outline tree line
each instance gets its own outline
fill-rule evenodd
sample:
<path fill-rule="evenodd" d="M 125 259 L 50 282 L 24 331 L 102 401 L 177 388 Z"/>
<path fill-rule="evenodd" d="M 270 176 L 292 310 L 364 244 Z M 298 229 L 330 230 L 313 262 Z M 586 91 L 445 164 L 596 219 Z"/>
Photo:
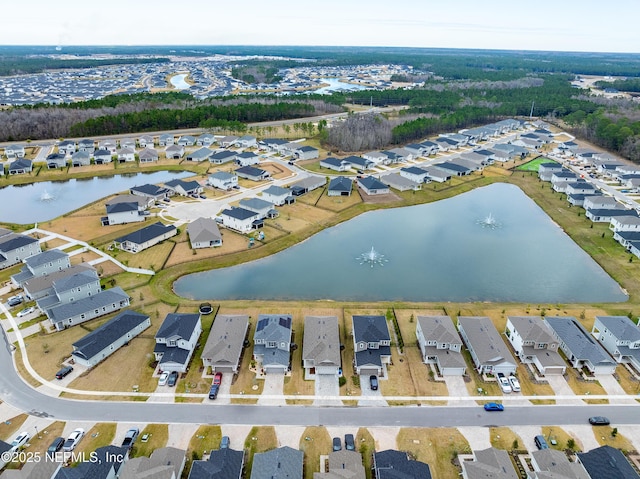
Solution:
<path fill-rule="evenodd" d="M 162 63 L 170 62 L 168 58 L 126 58 L 102 59 L 60 59 L 44 57 L 33 57 L 11 56 L 0 56 L 0 76 L 5 76 L 40 73 L 47 70 L 60 69 L 70 69 L 91 68 L 112 65 Z"/>

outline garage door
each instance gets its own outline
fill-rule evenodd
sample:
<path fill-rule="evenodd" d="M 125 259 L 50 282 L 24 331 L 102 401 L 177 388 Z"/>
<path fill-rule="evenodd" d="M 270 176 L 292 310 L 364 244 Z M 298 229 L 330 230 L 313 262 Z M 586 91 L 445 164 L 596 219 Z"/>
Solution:
<path fill-rule="evenodd" d="M 233 373 L 233 367 L 231 366 L 218 366 L 214 368 L 214 373 L 216 372 L 229 373 Z"/>
<path fill-rule="evenodd" d="M 558 367 L 549 367 L 545 368 L 545 375 L 560 375 L 564 374 L 564 369 L 566 368 Z"/>
<path fill-rule="evenodd" d="M 285 370 L 281 367 L 271 366 L 266 366 L 264 369 L 265 374 L 284 374 Z"/>
<path fill-rule="evenodd" d="M 379 371 L 378 370 L 377 368 L 361 368 L 360 370 L 360 374 L 363 375 L 375 375 L 377 376 Z"/>
<path fill-rule="evenodd" d="M 337 375 L 337 368 L 334 366 L 322 366 L 320 367 L 316 367 L 316 374 L 321 375 Z"/>

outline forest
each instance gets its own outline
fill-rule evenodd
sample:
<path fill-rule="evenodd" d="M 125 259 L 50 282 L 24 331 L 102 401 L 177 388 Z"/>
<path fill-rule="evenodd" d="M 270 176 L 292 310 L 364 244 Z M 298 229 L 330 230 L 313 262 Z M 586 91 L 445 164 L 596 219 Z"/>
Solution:
<path fill-rule="evenodd" d="M 27 57 L 0 55 L 0 76 L 9 76 L 14 75 L 39 73 L 47 70 L 60 69 L 70 69 L 91 68 L 112 65 L 159 63 L 169 62 L 169 58 L 117 58 L 105 60 L 101 59 L 57 59 L 45 57 Z"/>

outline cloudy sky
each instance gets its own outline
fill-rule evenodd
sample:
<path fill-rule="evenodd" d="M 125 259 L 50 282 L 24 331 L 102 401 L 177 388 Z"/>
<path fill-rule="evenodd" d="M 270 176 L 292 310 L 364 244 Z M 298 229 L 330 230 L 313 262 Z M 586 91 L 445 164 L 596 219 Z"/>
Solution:
<path fill-rule="evenodd" d="M 223 3 L 218 0 L 107 0 L 0 0 L 3 21 L 0 30 L 0 45 L 335 45 L 510 49 L 580 51 L 640 52 L 637 22 L 640 17 L 640 0 L 528 0 L 326 0 L 318 2 L 283 0 L 247 0 Z"/>

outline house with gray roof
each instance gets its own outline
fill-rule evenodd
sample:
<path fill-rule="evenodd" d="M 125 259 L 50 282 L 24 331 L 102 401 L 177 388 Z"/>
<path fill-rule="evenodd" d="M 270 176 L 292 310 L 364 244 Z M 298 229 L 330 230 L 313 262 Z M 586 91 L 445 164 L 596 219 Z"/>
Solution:
<path fill-rule="evenodd" d="M 73 348 L 72 356 L 75 362 L 89 368 L 94 366 L 115 352 L 124 345 L 140 334 L 146 329 L 151 326 L 151 321 L 149 316 L 134 311 L 126 310 L 72 344 Z"/>
<path fill-rule="evenodd" d="M 362 170 L 368 170 L 374 168 L 376 164 L 371 158 L 378 158 L 380 154 L 384 159 L 387 159 L 387 156 L 380 152 L 372 152 L 359 156 L 348 156 L 341 161 L 347 162 L 351 167 Z"/>
<path fill-rule="evenodd" d="M 302 359 L 305 372 L 305 379 L 315 379 L 315 375 L 333 375 L 337 377 L 341 365 L 340 342 L 338 319 L 336 316 L 305 316 Z"/>
<path fill-rule="evenodd" d="M 222 237 L 217 224 L 213 219 L 201 217 L 188 224 L 187 231 L 192 249 L 222 246 Z"/>
<path fill-rule="evenodd" d="M 103 140 L 98 143 L 98 149 L 103 150 L 107 150 L 113 155 L 115 155 L 117 149 L 117 145 L 115 141 L 116 140 L 107 139 Z"/>
<path fill-rule="evenodd" d="M 456 330 L 452 320 L 449 316 L 417 316 L 416 335 L 421 352 L 424 364 L 435 364 L 438 372 L 441 376 L 463 375 L 466 370 L 466 363 L 461 353 L 462 347 L 462 341 Z"/>
<path fill-rule="evenodd" d="M 99 149 L 94 152 L 94 158 L 95 162 L 97 165 L 110 163 L 112 160 L 112 154 L 109 150 L 103 149 Z"/>
<path fill-rule="evenodd" d="M 538 168 L 538 176 L 541 180 L 546 181 L 551 181 L 553 174 L 562 171 L 564 167 L 560 163 L 549 161 L 550 162 L 541 163 Z"/>
<path fill-rule="evenodd" d="M 193 152 L 186 155 L 187 161 L 191 161 L 200 162 L 209 160 L 214 153 L 212 150 L 206 147 L 203 147 Z"/>
<path fill-rule="evenodd" d="M 280 152 L 283 147 L 289 143 L 287 140 L 275 138 L 266 138 L 258 142 L 258 147 L 260 150 L 273 151 Z"/>
<path fill-rule="evenodd" d="M 605 445 L 587 452 L 579 453 L 577 455 L 578 460 L 586 470 L 591 479 L 640 479 L 640 475 L 636 471 L 627 458 L 620 450 L 607 445 Z"/>
<path fill-rule="evenodd" d="M 160 222 L 156 222 L 139 230 L 133 232 L 127 235 L 115 239 L 113 244 L 117 248 L 132 253 L 137 253 L 153 246 L 177 234 L 177 228 L 173 225 L 165 225 Z"/>
<path fill-rule="evenodd" d="M 368 176 L 363 178 L 358 178 L 356 181 L 358 185 L 363 191 L 366 195 L 379 195 L 386 194 L 390 193 L 389 187 L 383 183 L 379 180 L 372 176 Z"/>
<path fill-rule="evenodd" d="M 130 188 L 130 194 L 133 195 L 140 196 L 144 198 L 148 198 L 154 201 L 154 202 L 161 201 L 166 198 L 168 198 L 168 191 L 166 188 L 151 184 L 144 184 L 146 185 L 137 186 Z"/>
<path fill-rule="evenodd" d="M 58 151 L 59 153 L 64 155 L 69 156 L 76 151 L 76 145 L 75 141 L 71 140 L 63 140 L 58 143 Z"/>
<path fill-rule="evenodd" d="M 52 308 L 97 294 L 101 291 L 100 279 L 94 269 L 81 270 L 74 274 L 58 278 L 52 282 L 53 293 L 37 300 L 37 305 L 39 309 L 45 312 Z"/>
<path fill-rule="evenodd" d="M 431 479 L 432 477 L 429 465 L 423 462 L 415 460 L 410 458 L 407 452 L 394 450 L 387 450 L 373 453 L 373 468 L 376 479 Z"/>
<path fill-rule="evenodd" d="M 618 363 L 630 364 L 636 371 L 640 371 L 640 328 L 630 319 L 626 316 L 596 316 L 595 320 L 591 333 L 614 359 Z"/>
<path fill-rule="evenodd" d="M 441 183 L 445 182 L 450 180 L 452 176 L 451 172 L 445 169 L 439 168 L 435 166 L 429 166 L 424 168 L 427 172 L 430 180 Z"/>
<path fill-rule="evenodd" d="M 222 223 L 225 227 L 245 234 L 250 232 L 253 229 L 259 228 L 263 226 L 263 220 L 258 212 L 239 207 L 231 207 L 233 208 L 223 210 L 220 214 L 220 216 Z"/>
<path fill-rule="evenodd" d="M 119 447 L 110 445 L 96 449 L 90 457 L 88 455 L 76 465 L 73 467 L 59 467 L 50 479 L 112 479 L 116 477 L 123 464 L 128 460 L 129 454 L 128 448 L 124 447 Z"/>
<path fill-rule="evenodd" d="M 123 465 L 119 473 L 119 479 L 180 479 L 186 462 L 186 451 L 172 447 L 165 447 L 156 449 L 151 453 L 150 457 L 142 456 L 131 458 Z"/>
<path fill-rule="evenodd" d="M 620 231 L 640 231 L 640 217 L 632 216 L 625 216 L 621 217 L 612 217 L 609 229 L 615 232 Z"/>
<path fill-rule="evenodd" d="M 147 147 L 139 152 L 138 156 L 141 163 L 155 162 L 158 161 L 159 157 L 158 151 L 153 148 Z"/>
<path fill-rule="evenodd" d="M 621 205 L 614 197 L 602 195 L 603 196 L 596 196 L 594 195 L 584 199 L 583 206 L 585 210 L 590 209 L 613 209 Z"/>
<path fill-rule="evenodd" d="M 62 168 L 66 168 L 67 164 L 67 157 L 62 153 L 54 153 L 47 156 L 45 162 L 46 160 L 47 168 L 49 169 Z"/>
<path fill-rule="evenodd" d="M 179 179 L 174 179 L 164 183 L 165 187 L 170 190 L 173 194 L 177 194 L 183 196 L 197 195 L 203 193 L 203 188 L 196 180 L 187 181 Z"/>
<path fill-rule="evenodd" d="M 252 151 L 246 151 L 235 155 L 235 162 L 240 166 L 249 166 L 257 164 L 260 162 L 260 157 Z"/>
<path fill-rule="evenodd" d="M 220 165 L 226 163 L 231 162 L 235 160 L 237 155 L 237 152 L 230 150 L 223 150 L 213 153 L 209 158 L 210 164 Z"/>
<path fill-rule="evenodd" d="M 0 479 L 48 479 L 52 478 L 56 471 L 61 466 L 58 462 L 50 460 L 42 460 L 40 461 L 29 461 L 22 465 L 21 469 L 5 469 L 0 475 Z M 2 453 L 9 451 L 11 449 L 11 445 L 4 442 L 5 441 L 0 441 L 0 469 L 1 471 L 6 464 L 2 458 Z"/>
<path fill-rule="evenodd" d="M 153 136 L 149 135 L 141 135 L 138 139 L 138 145 L 142 148 L 144 149 L 149 148 L 153 148 L 155 144 Z"/>
<path fill-rule="evenodd" d="M 30 159 L 21 158 L 14 161 L 9 164 L 8 171 L 9 175 L 26 174 L 31 172 L 33 168 L 33 163 Z"/>
<path fill-rule="evenodd" d="M 22 287 L 27 297 L 32 300 L 37 300 L 49 295 L 55 295 L 55 291 L 53 285 L 56 280 L 79 273 L 86 270 L 95 270 L 95 268 L 88 263 L 79 263 L 81 264 L 73 265 L 60 271 L 56 271 L 42 276 L 33 277 L 23 282 Z"/>
<path fill-rule="evenodd" d="M 259 198 L 244 198 L 239 201 L 239 206 L 247 210 L 252 211 L 258 214 L 260 219 L 270 218 L 274 218 L 278 216 L 279 212 L 275 209 L 273 204 L 269 202 Z"/>
<path fill-rule="evenodd" d="M 216 140 L 214 135 L 210 133 L 205 133 L 203 134 L 202 134 L 197 138 L 196 143 L 198 146 L 202 146 L 207 147 L 211 146 Z"/>
<path fill-rule="evenodd" d="M 609 209 L 598 209 L 586 208 L 585 216 L 593 222 L 599 222 L 610 223 L 613 218 L 628 217 L 638 217 L 638 212 L 634 209 L 629 209 L 622 205 L 619 204 L 614 207 Z"/>
<path fill-rule="evenodd" d="M 558 352 L 559 342 L 545 321 L 540 316 L 508 316 L 506 325 L 505 334 L 522 364 L 533 364 L 539 373 L 544 376 L 565 374 L 566 364 Z"/>
<path fill-rule="evenodd" d="M 73 167 L 89 166 L 91 163 L 91 155 L 89 151 L 79 150 L 71 155 L 71 163 Z"/>
<path fill-rule="evenodd" d="M 223 190 L 228 191 L 237 186 L 238 184 L 238 177 L 234 174 L 226 172 L 219 171 L 209 175 L 208 180 L 208 184 L 213 187 Z"/>
<path fill-rule="evenodd" d="M 354 360 L 357 375 L 375 375 L 380 377 L 384 375 L 384 371 L 385 365 L 390 364 L 391 358 L 391 354 L 390 347 L 391 343 L 390 336 L 385 316 L 371 315 L 354 315 L 352 318 L 352 325 L 355 356 Z"/>
<path fill-rule="evenodd" d="M 329 472 L 314 472 L 313 479 L 365 479 L 366 475 L 362 460 L 362 456 L 359 452 L 346 450 L 329 452 L 328 459 Z"/>
<path fill-rule="evenodd" d="M 262 191 L 262 199 L 267 201 L 275 205 L 280 206 L 293 203 L 295 200 L 291 193 L 291 189 L 273 185 L 269 186 L 269 187 Z"/>
<path fill-rule="evenodd" d="M 146 221 L 145 220 L 148 215 L 146 211 L 153 202 L 150 198 L 137 195 L 122 195 L 113 198 L 106 203 L 105 206 L 107 216 L 100 219 L 103 226 L 123 224 Z"/>
<path fill-rule="evenodd" d="M 578 462 L 571 462 L 565 452 L 548 448 L 531 452 L 531 462 L 534 472 L 529 474 L 529 479 L 591 479 L 583 465 Z"/>
<path fill-rule="evenodd" d="M 262 169 L 251 166 L 245 166 L 239 168 L 235 170 L 236 175 L 242 178 L 248 179 L 254 181 L 260 181 L 266 179 L 271 175 L 268 172 Z"/>
<path fill-rule="evenodd" d="M 258 319 L 254 336 L 254 347 L 253 356 L 255 361 L 259 363 L 265 374 L 271 373 L 284 374 L 289 370 L 290 364 L 290 351 L 292 332 L 292 317 L 288 314 L 281 315 L 275 314 L 260 314 Z"/>
<path fill-rule="evenodd" d="M 128 148 L 135 151 L 136 147 L 136 140 L 132 138 L 121 138 L 119 141 L 121 149 L 122 148 Z"/>
<path fill-rule="evenodd" d="M 7 145 L 4 149 L 4 153 L 7 159 L 19 158 L 23 158 L 25 155 L 25 149 L 23 145 Z"/>
<path fill-rule="evenodd" d="M 257 140 L 255 136 L 249 135 L 244 135 L 240 137 L 239 137 L 236 143 L 237 145 L 241 147 L 246 148 L 256 147 L 257 145 Z"/>
<path fill-rule="evenodd" d="M 432 166 L 442 170 L 443 170 L 451 176 L 465 176 L 471 174 L 472 170 L 467 167 L 451 161 L 446 162 L 438 163 Z"/>
<path fill-rule="evenodd" d="M 462 479 L 519 479 L 520 477 L 515 469 L 507 451 L 491 447 L 487 449 L 474 451 L 474 461 L 461 460 L 460 464 L 462 468 Z"/>
<path fill-rule="evenodd" d="M 353 183 L 352 179 L 347 177 L 341 176 L 337 176 L 339 177 L 332 178 L 329 184 L 327 191 L 327 196 L 351 196 Z"/>
<path fill-rule="evenodd" d="M 307 160 L 317 158 L 319 157 L 319 151 L 317 148 L 310 146 L 300 146 L 293 151 L 293 156 L 298 159 L 303 160 Z"/>
<path fill-rule="evenodd" d="M 38 240 L 30 236 L 20 234 L 11 233 L 0 236 L 0 270 L 12 266 L 21 262 L 25 259 L 41 252 L 40 244 Z"/>
<path fill-rule="evenodd" d="M 407 178 L 397 173 L 388 173 L 388 174 L 380 176 L 380 181 L 385 184 L 392 188 L 402 191 L 412 190 L 416 191 L 421 189 L 421 184 Z"/>
<path fill-rule="evenodd" d="M 256 453 L 253 458 L 253 462 L 250 479 L 303 479 L 303 465 L 304 455 L 302 451 L 285 446 L 262 453 Z"/>
<path fill-rule="evenodd" d="M 24 264 L 20 272 L 11 277 L 12 281 L 16 286 L 21 287 L 24 282 L 33 278 L 46 275 L 56 271 L 62 271 L 70 266 L 70 259 L 68 254 L 58 249 L 51 249 L 29 257 L 23 260 Z"/>
<path fill-rule="evenodd" d="M 178 141 L 175 143 L 180 146 L 192 146 L 195 144 L 196 140 L 194 136 L 188 135 L 184 135 L 179 137 Z"/>
<path fill-rule="evenodd" d="M 159 145 L 162 146 L 169 146 L 174 145 L 175 141 L 175 137 L 173 135 L 169 134 L 161 134 L 159 137 Z"/>
<path fill-rule="evenodd" d="M 243 479 L 244 454 L 244 450 L 239 451 L 229 448 L 225 448 L 210 451 L 209 460 L 193 460 L 188 479 Z"/>
<path fill-rule="evenodd" d="M 325 185 L 326 183 L 326 177 L 322 177 L 313 175 L 315 176 L 308 176 L 297 181 L 287 186 L 291 189 L 293 196 L 300 196 L 308 192 L 312 191 Z"/>
<path fill-rule="evenodd" d="M 559 340 L 561 349 L 564 353 L 571 366 L 579 370 L 585 368 L 593 374 L 613 374 L 615 371 L 616 363 L 606 352 L 596 339 L 590 335 L 584 327 L 573 317 L 559 317 L 549 316 L 544 319 L 552 330 L 555 337 Z"/>
<path fill-rule="evenodd" d="M 132 148 L 126 147 L 125 147 L 118 149 L 116 152 L 117 158 L 119 163 L 130 162 L 135 162 L 135 150 Z"/>
<path fill-rule="evenodd" d="M 217 315 L 214 321 L 201 355 L 204 368 L 211 367 L 212 372 L 219 372 L 238 373 L 242 353 L 249 325 L 249 317 L 246 315 Z"/>
<path fill-rule="evenodd" d="M 347 161 L 333 157 L 329 157 L 320 161 L 320 168 L 327 168 L 336 171 L 341 172 L 349 170 L 352 164 Z"/>
<path fill-rule="evenodd" d="M 419 167 L 412 166 L 410 167 L 405 167 L 400 169 L 400 175 L 417 183 L 421 183 L 430 182 L 429 176 L 429 172 Z"/>
<path fill-rule="evenodd" d="M 130 297 L 120 287 L 116 287 L 102 291 L 95 295 L 90 296 L 83 299 L 60 305 L 46 311 L 47 317 L 55 328 L 60 331 L 68 327 L 76 325 L 84 322 L 119 310 L 130 305 Z"/>
<path fill-rule="evenodd" d="M 173 144 L 171 144 L 165 148 L 165 154 L 166 158 L 171 159 L 179 159 L 183 157 L 185 152 L 184 147 L 184 146 Z"/>
<path fill-rule="evenodd" d="M 516 373 L 516 362 L 511 353 L 493 324 L 489 317 L 471 317 L 459 316 L 457 324 L 458 330 L 471 355 L 476 370 L 481 374 L 487 373 L 496 375 L 501 372 L 506 376 Z"/>
<path fill-rule="evenodd" d="M 200 314 L 168 313 L 155 336 L 155 340 L 154 355 L 160 371 L 169 371 L 186 372 L 202 330 Z"/>
<path fill-rule="evenodd" d="M 224 148 L 228 148 L 234 145 L 235 145 L 239 138 L 238 136 L 233 135 L 229 135 L 220 139 L 219 142 L 220 146 Z"/>

